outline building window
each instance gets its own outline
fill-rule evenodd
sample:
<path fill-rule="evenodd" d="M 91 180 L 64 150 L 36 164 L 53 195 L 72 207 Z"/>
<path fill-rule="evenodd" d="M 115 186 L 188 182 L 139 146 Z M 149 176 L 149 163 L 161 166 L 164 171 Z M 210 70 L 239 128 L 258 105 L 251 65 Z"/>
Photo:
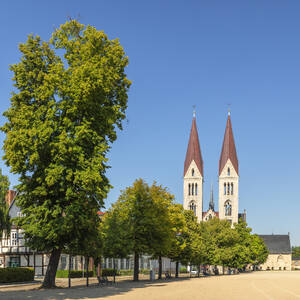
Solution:
<path fill-rule="evenodd" d="M 195 195 L 197 195 L 198 191 L 198 186 L 196 182 L 195 187 Z"/>
<path fill-rule="evenodd" d="M 188 195 L 191 195 L 191 184 L 189 184 L 188 187 Z"/>
<path fill-rule="evenodd" d="M 11 246 L 17 246 L 18 240 L 17 232 L 12 232 L 11 237 Z"/>
<path fill-rule="evenodd" d="M 9 267 L 20 267 L 20 256 L 11 256 L 10 259 L 9 263 Z"/>
<path fill-rule="evenodd" d="M 230 185 L 231 184 L 227 183 L 227 195 L 231 194 L 230 193 Z"/>
<path fill-rule="evenodd" d="M 192 169 L 192 176 L 194 176 L 194 169 Z"/>
<path fill-rule="evenodd" d="M 230 176 L 230 168 L 228 168 L 227 173 L 228 176 Z"/>
<path fill-rule="evenodd" d="M 225 216 L 231 216 L 232 212 L 232 208 L 231 204 L 229 200 L 226 201 L 224 207 L 225 205 Z"/>
<path fill-rule="evenodd" d="M 224 183 L 224 195 L 226 195 L 226 183 Z"/>
<path fill-rule="evenodd" d="M 195 216 L 196 216 L 196 206 L 194 202 L 191 202 L 189 208 L 191 208 L 189 209 L 193 211 Z"/>
<path fill-rule="evenodd" d="M 231 183 L 231 195 L 233 195 L 233 183 Z"/>
<path fill-rule="evenodd" d="M 67 265 L 67 257 L 64 255 L 62 255 L 61 258 L 61 270 L 65 270 Z"/>
<path fill-rule="evenodd" d="M 192 185 L 192 193 L 190 194 L 194 195 L 194 182 Z"/>

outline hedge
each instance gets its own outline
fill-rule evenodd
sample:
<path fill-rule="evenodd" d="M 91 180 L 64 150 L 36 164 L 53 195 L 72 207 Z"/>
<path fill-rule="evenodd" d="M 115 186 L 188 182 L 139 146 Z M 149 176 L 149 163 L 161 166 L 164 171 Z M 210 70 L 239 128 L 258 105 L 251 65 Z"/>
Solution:
<path fill-rule="evenodd" d="M 117 270 L 109 268 L 105 268 L 101 270 L 101 275 L 104 276 L 119 276 L 120 274 Z"/>
<path fill-rule="evenodd" d="M 0 283 L 22 282 L 29 281 L 33 281 L 34 279 L 34 270 L 35 269 L 31 268 L 9 267 L 7 268 L 0 268 Z"/>
<path fill-rule="evenodd" d="M 57 278 L 68 278 L 69 271 L 67 270 L 57 270 L 56 275 Z M 83 272 L 79 270 L 80 271 L 71 270 L 70 273 L 70 278 L 79 278 L 83 277 Z M 88 271 L 88 277 L 92 277 L 94 276 L 94 272 L 92 271 Z M 84 277 L 86 277 L 86 270 L 84 273 Z"/>

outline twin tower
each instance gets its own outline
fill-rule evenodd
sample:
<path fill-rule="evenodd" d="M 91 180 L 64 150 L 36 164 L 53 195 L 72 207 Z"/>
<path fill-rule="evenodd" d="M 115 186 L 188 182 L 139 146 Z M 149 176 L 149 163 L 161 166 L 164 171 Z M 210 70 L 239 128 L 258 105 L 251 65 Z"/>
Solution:
<path fill-rule="evenodd" d="M 245 218 L 245 214 L 238 214 L 239 196 L 239 170 L 238 161 L 231 123 L 230 113 L 229 111 L 226 126 L 222 149 L 219 162 L 219 212 L 215 211 L 214 206 L 213 193 L 211 190 L 211 197 L 209 205 L 209 210 L 205 212 L 203 210 L 203 183 L 204 179 L 203 170 L 203 163 L 198 135 L 197 130 L 195 114 L 194 113 L 187 151 L 184 166 L 184 209 L 189 209 L 193 211 L 199 222 L 205 220 L 215 217 L 228 220 L 232 224 L 237 223 L 240 217 Z"/>

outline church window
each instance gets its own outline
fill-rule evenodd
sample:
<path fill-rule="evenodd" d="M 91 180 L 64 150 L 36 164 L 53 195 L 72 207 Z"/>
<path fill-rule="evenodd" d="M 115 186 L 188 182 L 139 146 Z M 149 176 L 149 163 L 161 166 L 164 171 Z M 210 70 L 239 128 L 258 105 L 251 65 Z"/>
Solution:
<path fill-rule="evenodd" d="M 188 187 L 188 195 L 191 195 L 191 184 L 189 184 Z"/>
<path fill-rule="evenodd" d="M 233 195 L 233 183 L 231 183 L 231 195 Z"/>
<path fill-rule="evenodd" d="M 194 213 L 195 216 L 196 214 L 196 206 L 194 202 L 193 201 L 190 203 L 190 207 L 189 205 L 190 211 L 191 209 Z"/>
<path fill-rule="evenodd" d="M 197 195 L 198 191 L 198 186 L 196 182 L 195 187 L 195 195 Z"/>
<path fill-rule="evenodd" d="M 230 176 L 230 168 L 228 168 L 227 173 L 228 176 Z"/>
<path fill-rule="evenodd" d="M 231 194 L 230 193 L 230 185 L 231 184 L 227 183 L 227 195 Z"/>
<path fill-rule="evenodd" d="M 194 195 L 194 182 L 192 185 L 192 193 L 190 194 Z"/>
<path fill-rule="evenodd" d="M 192 176 L 194 176 L 194 169 L 192 169 Z"/>
<path fill-rule="evenodd" d="M 231 204 L 229 200 L 226 201 L 224 207 L 225 205 L 225 216 L 231 216 L 232 212 L 232 208 Z"/>
<path fill-rule="evenodd" d="M 226 183 L 224 183 L 224 195 L 226 195 Z"/>

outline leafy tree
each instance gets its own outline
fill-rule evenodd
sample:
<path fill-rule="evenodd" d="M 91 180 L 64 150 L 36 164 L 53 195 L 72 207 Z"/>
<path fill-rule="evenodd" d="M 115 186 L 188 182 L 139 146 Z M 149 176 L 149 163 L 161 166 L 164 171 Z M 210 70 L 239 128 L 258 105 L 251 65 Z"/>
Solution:
<path fill-rule="evenodd" d="M 293 246 L 292 249 L 292 257 L 295 258 L 299 258 L 300 256 L 300 246 Z"/>
<path fill-rule="evenodd" d="M 20 175 L 19 179 L 17 203 L 24 215 L 16 224 L 25 230 L 25 236 L 31 248 L 51 252 L 50 259 L 43 284 L 47 288 L 54 287 L 56 270 L 61 252 L 70 245 L 76 245 L 77 249 L 86 246 L 82 241 L 95 238 L 95 232 L 99 224 L 97 212 L 103 205 L 103 201 L 110 187 L 109 182 L 105 174 L 107 167 L 107 154 L 110 148 L 110 144 L 116 140 L 116 128 L 122 129 L 122 124 L 127 106 L 127 91 L 130 85 L 124 70 L 128 63 L 128 59 L 125 55 L 123 49 L 117 40 L 109 40 L 105 34 L 90 26 L 86 27 L 75 20 L 70 20 L 54 32 L 49 42 L 42 42 L 40 37 L 32 35 L 19 47 L 23 57 L 20 62 L 10 67 L 14 74 L 13 80 L 16 90 L 11 99 L 11 107 L 3 114 L 8 120 L 2 129 L 6 134 L 4 145 L 6 164 L 11 167 L 12 172 Z M 58 55 L 63 52 L 63 58 Z"/>
<path fill-rule="evenodd" d="M 168 207 L 174 197 L 168 193 L 166 189 L 156 185 L 155 183 L 150 187 L 141 179 L 134 181 L 132 186 L 121 192 L 121 194 L 118 200 L 109 212 L 107 219 L 104 219 L 104 233 L 105 238 L 104 245 L 104 251 L 113 257 L 122 257 L 130 254 L 134 254 L 134 281 L 137 281 L 139 276 L 139 257 L 143 254 L 147 254 L 155 256 L 163 253 L 168 246 L 169 227 L 165 233 L 166 227 L 164 222 L 169 222 Z M 113 241 L 108 241 L 110 236 Z"/>
<path fill-rule="evenodd" d="M 170 246 L 168 252 L 166 256 L 176 262 L 176 272 L 175 277 L 178 278 L 179 268 L 179 264 L 184 258 L 184 250 L 186 246 L 185 234 L 187 230 L 187 226 L 183 206 L 180 204 L 175 203 L 169 207 L 172 226 L 172 233 L 170 241 Z"/>
<path fill-rule="evenodd" d="M 2 174 L 2 170 L 0 168 L 0 238 L 2 238 L 2 235 L 4 230 L 9 234 L 11 226 L 11 221 L 9 215 L 9 207 L 6 201 L 6 196 L 9 189 L 10 183 L 8 177 Z"/>
<path fill-rule="evenodd" d="M 268 257 L 269 253 L 269 252 L 264 242 L 258 235 L 254 234 L 252 235 L 251 236 L 251 240 L 250 249 L 251 261 L 254 266 L 257 265 L 265 263 Z"/>
<path fill-rule="evenodd" d="M 149 189 L 151 199 L 154 203 L 156 212 L 155 218 L 152 220 L 155 222 L 157 238 L 154 243 L 151 252 L 154 257 L 158 258 L 159 266 L 158 279 L 162 279 L 162 257 L 167 256 L 169 251 L 172 246 L 172 239 L 174 236 L 174 226 L 177 225 L 173 223 L 174 221 L 174 215 L 173 204 L 174 196 L 169 193 L 165 187 L 164 189 L 161 185 L 157 185 L 155 181 Z"/>

